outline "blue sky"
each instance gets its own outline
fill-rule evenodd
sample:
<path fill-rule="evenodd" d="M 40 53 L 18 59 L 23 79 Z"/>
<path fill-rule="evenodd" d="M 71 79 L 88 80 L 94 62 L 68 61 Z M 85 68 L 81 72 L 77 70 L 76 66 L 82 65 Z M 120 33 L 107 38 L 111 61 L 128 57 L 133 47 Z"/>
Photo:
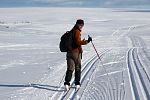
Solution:
<path fill-rule="evenodd" d="M 48 7 L 55 7 L 59 6 L 68 7 L 125 7 L 142 6 L 150 6 L 150 0 L 0 0 L 0 7 L 21 7 L 28 6 L 33 7 L 31 6 L 41 7 L 39 6 Z"/>

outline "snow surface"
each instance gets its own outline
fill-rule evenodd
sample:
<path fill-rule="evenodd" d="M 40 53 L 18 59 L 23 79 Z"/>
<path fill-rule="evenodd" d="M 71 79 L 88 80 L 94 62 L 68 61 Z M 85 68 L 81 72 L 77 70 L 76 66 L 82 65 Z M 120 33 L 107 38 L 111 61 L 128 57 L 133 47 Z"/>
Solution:
<path fill-rule="evenodd" d="M 92 8 L 0 8 L 0 79 L 0 100 L 44 100 L 68 99 L 95 100 L 150 100 L 150 60 L 150 12 L 143 12 L 132 10 L 114 9 Z M 63 96 L 64 87 L 63 89 L 64 76 L 66 71 L 66 57 L 65 53 L 61 53 L 58 48 L 61 35 L 66 31 L 71 29 L 78 18 L 85 19 L 85 25 L 82 32 L 82 37 L 87 39 L 87 35 L 91 35 L 93 39 L 93 42 L 98 52 L 101 56 L 101 60 L 97 58 L 96 54 L 91 43 L 83 47 L 84 52 L 82 62 L 82 85 L 80 90 L 75 95 L 74 88 L 64 97 Z"/>

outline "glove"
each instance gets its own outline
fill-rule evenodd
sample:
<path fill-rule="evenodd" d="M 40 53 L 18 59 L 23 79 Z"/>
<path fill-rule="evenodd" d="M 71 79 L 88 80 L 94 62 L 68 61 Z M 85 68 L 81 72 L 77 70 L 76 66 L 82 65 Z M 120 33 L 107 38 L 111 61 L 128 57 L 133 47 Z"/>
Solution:
<path fill-rule="evenodd" d="M 92 42 L 92 37 L 89 36 L 88 39 L 88 44 L 91 40 Z"/>

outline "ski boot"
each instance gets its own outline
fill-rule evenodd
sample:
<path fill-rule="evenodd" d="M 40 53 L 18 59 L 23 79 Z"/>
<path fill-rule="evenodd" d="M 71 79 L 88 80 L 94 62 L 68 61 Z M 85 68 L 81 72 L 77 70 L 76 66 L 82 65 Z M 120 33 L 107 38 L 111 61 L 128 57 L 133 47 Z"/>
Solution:
<path fill-rule="evenodd" d="M 70 90 L 70 85 L 65 85 L 65 90 L 68 91 Z"/>

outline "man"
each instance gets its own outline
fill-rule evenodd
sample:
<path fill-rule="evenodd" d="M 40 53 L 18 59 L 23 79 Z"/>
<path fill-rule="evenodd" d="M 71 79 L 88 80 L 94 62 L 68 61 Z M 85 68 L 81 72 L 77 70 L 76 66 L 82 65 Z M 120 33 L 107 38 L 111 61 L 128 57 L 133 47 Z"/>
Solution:
<path fill-rule="evenodd" d="M 91 41 L 92 41 L 92 38 L 90 37 L 89 36 L 88 40 L 83 39 L 82 41 L 81 38 L 81 32 L 84 25 L 84 21 L 81 19 L 79 19 L 77 20 L 75 25 L 71 31 L 73 32 L 74 40 L 74 42 L 76 46 L 76 48 L 72 49 L 73 50 L 67 52 L 66 58 L 67 62 L 67 69 L 66 73 L 65 80 L 64 84 L 66 88 L 66 90 L 69 90 L 70 86 L 70 83 L 72 76 L 73 71 L 75 70 L 75 81 L 76 89 L 79 89 L 81 84 L 80 83 L 81 71 L 81 67 L 82 51 L 83 53 L 82 49 L 82 45 L 86 45 L 87 44 Z"/>

